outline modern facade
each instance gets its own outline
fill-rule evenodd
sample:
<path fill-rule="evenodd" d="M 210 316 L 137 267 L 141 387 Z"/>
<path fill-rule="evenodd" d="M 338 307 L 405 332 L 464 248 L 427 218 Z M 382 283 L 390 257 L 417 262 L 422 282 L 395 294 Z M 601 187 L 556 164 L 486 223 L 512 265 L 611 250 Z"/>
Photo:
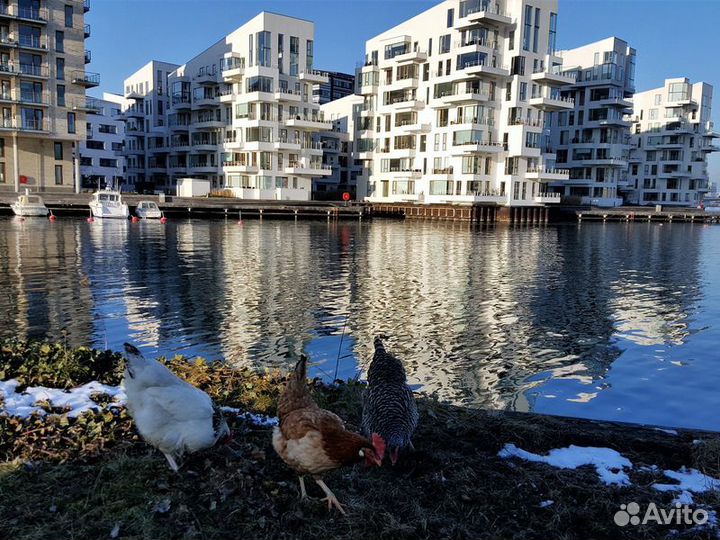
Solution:
<path fill-rule="evenodd" d="M 80 178 L 78 153 L 80 142 L 85 140 L 86 113 L 94 107 L 86 100 L 85 90 L 99 84 L 99 75 L 85 71 L 85 65 L 90 62 L 90 51 L 85 50 L 85 39 L 90 36 L 90 26 L 85 23 L 85 15 L 89 10 L 88 0 L 0 0 L 0 190 L 72 191 L 80 188 Z"/>
<path fill-rule="evenodd" d="M 87 114 L 86 139 L 80 145 L 80 162 L 81 188 L 96 189 L 110 185 L 120 190 L 125 182 L 123 147 L 125 136 L 125 123 L 122 112 L 126 100 L 121 96 L 105 93 L 102 99 L 95 99 L 91 102 L 94 107 L 94 114 Z"/>
<path fill-rule="evenodd" d="M 720 150 L 712 141 L 720 135 L 714 131 L 711 116 L 713 87 L 705 82 L 692 83 L 686 78 L 667 79 L 662 87 L 635 94 L 633 98 L 633 110 L 629 176 L 624 191 L 626 202 L 633 204 L 648 205 L 698 206 L 706 193 L 710 192 L 707 164 L 708 154 Z"/>
<path fill-rule="evenodd" d="M 327 78 L 327 82 L 320 83 L 313 85 L 313 102 L 322 105 L 349 95 L 354 94 L 355 84 L 355 75 L 337 72 L 322 71 Z"/>
<path fill-rule="evenodd" d="M 332 118 L 332 130 L 320 132 L 317 137 L 323 151 L 323 164 L 331 168 L 331 175 L 313 179 L 313 198 L 320 200 L 341 200 L 343 193 L 349 193 L 353 199 L 357 198 L 358 176 L 362 174 L 362 164 L 356 158 L 354 147 L 357 116 L 364 101 L 362 96 L 352 94 L 320 106 L 325 118 Z"/>
<path fill-rule="evenodd" d="M 314 26 L 312 22 L 273 13 L 263 12 L 171 73 L 168 82 L 171 99 L 167 125 L 169 151 L 166 169 L 172 185 L 178 178 L 190 176 L 210 180 L 213 188 L 223 189 L 237 197 L 255 199 L 311 200 L 312 178 L 331 174 L 330 167 L 322 163 L 323 150 L 316 138 L 317 132 L 330 130 L 332 126 L 312 98 L 312 85 L 328 83 L 328 77 L 314 69 Z"/>
<path fill-rule="evenodd" d="M 574 76 L 574 84 L 562 88 L 561 97 L 572 102 L 574 106 L 571 110 L 554 113 L 548 123 L 551 145 L 556 152 L 558 166 L 569 169 L 569 179 L 551 182 L 551 188 L 566 197 L 568 202 L 601 206 L 616 206 L 622 203 L 620 191 L 627 183 L 630 122 L 626 116 L 631 112 L 632 103 L 630 99 L 634 91 L 635 51 L 624 40 L 612 37 L 558 54 L 562 57 L 564 73 Z"/>
<path fill-rule="evenodd" d="M 529 206 L 559 202 L 559 195 L 548 193 L 547 182 L 568 179 L 568 171 L 556 169 L 553 149 L 542 145 L 546 115 L 551 112 L 573 110 L 573 100 L 561 96 L 559 88 L 575 81 L 561 70 L 562 59 L 556 54 L 557 1 L 534 3 L 521 0 L 448 0 L 367 41 L 364 65 L 357 70 L 357 92 L 365 98 L 360 113 L 356 151 L 368 174 L 359 177 L 368 184 L 358 187 L 368 200 L 380 202 L 479 203 L 514 206 Z"/>
<path fill-rule="evenodd" d="M 175 188 L 170 179 L 168 168 L 169 160 L 167 113 L 171 103 L 168 82 L 169 74 L 180 66 L 174 64 L 153 59 L 124 81 L 124 90 L 123 117 L 126 121 L 125 128 L 126 138 L 124 152 L 126 163 L 126 177 L 127 189 L 143 192 L 160 192 L 171 191 Z"/>

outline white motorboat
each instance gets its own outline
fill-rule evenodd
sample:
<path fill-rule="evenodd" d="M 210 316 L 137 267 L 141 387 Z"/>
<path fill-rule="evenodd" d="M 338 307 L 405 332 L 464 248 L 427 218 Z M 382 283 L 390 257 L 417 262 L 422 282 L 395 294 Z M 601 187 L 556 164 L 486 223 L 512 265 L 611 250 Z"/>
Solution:
<path fill-rule="evenodd" d="M 162 218 L 162 213 L 158 206 L 156 202 L 146 200 L 138 202 L 135 212 L 136 216 L 143 219 L 158 219 Z"/>
<path fill-rule="evenodd" d="M 44 217 L 48 215 L 49 211 L 45 205 L 42 198 L 38 195 L 32 195 L 27 188 L 25 194 L 19 196 L 17 201 L 11 204 L 11 207 L 15 215 L 23 217 Z"/>
<path fill-rule="evenodd" d="M 109 189 L 104 189 L 98 191 L 93 194 L 93 198 L 89 204 L 92 213 L 95 218 L 106 218 L 127 219 L 129 215 L 128 205 L 122 202 L 121 192 Z"/>

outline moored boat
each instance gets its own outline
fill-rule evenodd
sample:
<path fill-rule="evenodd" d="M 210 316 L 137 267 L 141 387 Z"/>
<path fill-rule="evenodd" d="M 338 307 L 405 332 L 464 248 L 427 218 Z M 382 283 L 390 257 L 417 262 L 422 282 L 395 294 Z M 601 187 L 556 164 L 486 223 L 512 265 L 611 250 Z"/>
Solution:
<path fill-rule="evenodd" d="M 93 198 L 89 204 L 91 210 L 94 217 L 99 218 L 104 218 L 127 219 L 129 215 L 128 205 L 122 202 L 121 192 L 109 189 L 104 189 L 98 191 L 93 194 Z"/>
<path fill-rule="evenodd" d="M 162 212 L 159 208 L 156 202 L 144 200 L 144 201 L 139 201 L 135 210 L 135 215 L 140 218 L 145 219 L 158 219 L 162 218 Z"/>
<path fill-rule="evenodd" d="M 23 217 L 44 217 L 48 215 L 49 211 L 45 205 L 43 199 L 38 195 L 32 194 L 26 188 L 26 192 L 18 197 L 17 201 L 11 204 L 11 207 L 15 215 Z"/>

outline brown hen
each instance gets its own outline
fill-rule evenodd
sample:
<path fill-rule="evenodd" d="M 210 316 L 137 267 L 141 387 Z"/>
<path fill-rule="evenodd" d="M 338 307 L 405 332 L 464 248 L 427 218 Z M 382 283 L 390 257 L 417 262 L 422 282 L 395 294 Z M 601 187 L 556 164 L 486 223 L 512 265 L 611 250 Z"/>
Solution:
<path fill-rule="evenodd" d="M 281 458 L 299 474 L 302 499 L 307 496 L 304 481 L 304 475 L 311 475 L 327 496 L 322 500 L 327 501 L 329 510 L 334 506 L 345 515 L 345 511 L 333 493 L 319 476 L 324 472 L 363 461 L 368 465 L 380 465 L 385 451 L 385 443 L 379 435 L 373 433 L 371 441 L 359 434 L 347 430 L 342 420 L 335 414 L 318 406 L 309 394 L 306 377 L 307 365 L 307 358 L 302 356 L 288 380 L 285 391 L 280 397 L 278 407 L 279 426 L 274 428 L 273 437 L 273 447 Z"/>

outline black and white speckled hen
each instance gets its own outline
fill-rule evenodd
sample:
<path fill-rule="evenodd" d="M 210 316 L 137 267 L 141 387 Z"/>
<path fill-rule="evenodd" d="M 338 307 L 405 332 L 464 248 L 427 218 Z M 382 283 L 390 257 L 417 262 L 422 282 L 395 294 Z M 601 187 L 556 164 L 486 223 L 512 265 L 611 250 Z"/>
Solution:
<path fill-rule="evenodd" d="M 363 402 L 362 428 L 365 433 L 377 433 L 384 439 L 393 465 L 397 462 L 399 451 L 406 447 L 412 447 L 411 438 L 418 424 L 419 416 L 416 403 L 412 392 L 408 386 L 405 370 L 400 360 L 387 352 L 380 337 L 375 337 L 374 342 L 375 352 L 368 370 L 368 386 L 365 392 Z"/>

